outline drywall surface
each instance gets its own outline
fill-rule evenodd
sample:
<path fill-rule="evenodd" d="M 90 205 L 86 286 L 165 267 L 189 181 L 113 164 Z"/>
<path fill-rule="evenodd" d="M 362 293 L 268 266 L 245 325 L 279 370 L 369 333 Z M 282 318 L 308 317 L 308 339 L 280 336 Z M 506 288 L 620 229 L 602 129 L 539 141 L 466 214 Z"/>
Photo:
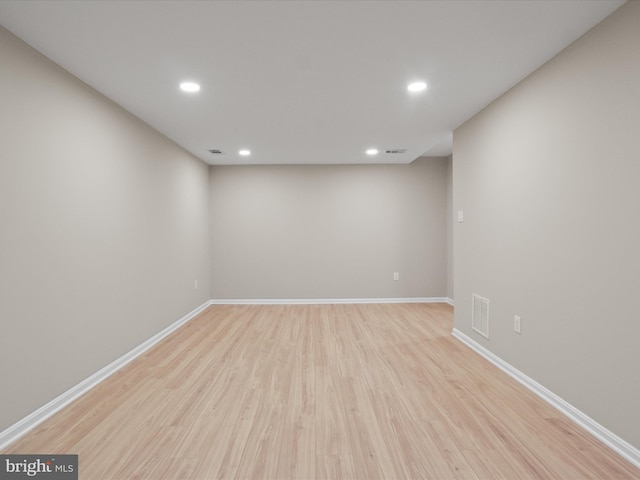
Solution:
<path fill-rule="evenodd" d="M 25 417 L 209 299 L 208 167 L 182 149 L 32 49 L 4 29 L 0 28 L 0 215 L 0 377 L 3 383 L 0 398 L 0 431 Z M 194 281 L 199 280 L 199 290 L 194 290 Z"/>
<path fill-rule="evenodd" d="M 242 166 L 211 167 L 212 248 L 211 253 L 212 297 L 228 299 L 300 299 L 444 297 L 446 292 L 446 158 L 421 158 L 409 165 Z M 398 272 L 398 281 L 393 280 L 394 272 Z"/>
<path fill-rule="evenodd" d="M 638 140 L 640 117 L 640 2 L 629 2 L 454 132 L 453 163 L 454 211 L 464 210 L 464 223 L 454 222 L 455 327 L 631 444 L 640 449 L 640 383 L 638 379 L 640 324 L 638 313 L 640 222 L 640 144 Z M 490 300 L 490 340 L 485 339 L 471 330 L 471 297 L 474 292 Z M 514 333 L 514 314 L 522 317 L 522 335 Z"/>
<path fill-rule="evenodd" d="M 447 238 L 446 242 L 447 260 L 447 279 L 446 296 L 453 301 L 454 297 L 453 259 L 453 224 L 454 220 L 453 203 L 453 171 L 452 156 L 447 157 L 446 182 L 447 187 L 446 194 L 446 232 Z"/>

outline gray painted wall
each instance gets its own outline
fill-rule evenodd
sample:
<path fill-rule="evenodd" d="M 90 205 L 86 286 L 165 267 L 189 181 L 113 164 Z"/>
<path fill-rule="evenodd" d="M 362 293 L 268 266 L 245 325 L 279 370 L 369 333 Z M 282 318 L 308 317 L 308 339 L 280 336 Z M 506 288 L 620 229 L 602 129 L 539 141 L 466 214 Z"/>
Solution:
<path fill-rule="evenodd" d="M 453 161 L 452 156 L 447 157 L 446 172 L 446 239 L 447 261 L 447 270 L 446 275 L 447 285 L 446 289 L 448 298 L 454 300 L 454 287 L 453 264 L 453 225 L 454 221 L 453 202 Z"/>
<path fill-rule="evenodd" d="M 454 223 L 455 327 L 640 449 L 640 402 L 638 298 L 640 266 L 640 140 L 640 2 L 629 2 L 564 51 L 454 132 L 454 210 L 464 210 L 465 223 Z M 490 299 L 490 341 L 471 331 L 471 296 L 473 292 Z M 513 315 L 522 316 L 522 336 L 513 332 Z"/>
<path fill-rule="evenodd" d="M 211 222 L 213 226 L 211 258 L 212 298 L 251 299 L 446 297 L 446 158 L 420 158 L 410 165 L 328 166 L 214 166 L 211 171 Z M 399 272 L 399 281 L 393 281 L 393 272 Z"/>
<path fill-rule="evenodd" d="M 209 299 L 208 167 L 128 113 L 61 69 L 0 27 L 0 256 L 0 377 L 2 381 L 0 400 L 0 431 L 44 405 Z M 196 278 L 200 282 L 199 290 L 193 290 Z"/>

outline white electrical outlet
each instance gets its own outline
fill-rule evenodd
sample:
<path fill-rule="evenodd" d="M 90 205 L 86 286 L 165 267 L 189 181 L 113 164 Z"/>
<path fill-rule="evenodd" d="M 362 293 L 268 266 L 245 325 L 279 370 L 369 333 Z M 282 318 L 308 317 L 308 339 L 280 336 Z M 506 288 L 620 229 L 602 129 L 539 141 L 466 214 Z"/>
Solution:
<path fill-rule="evenodd" d="M 460 209 L 457 213 L 457 221 L 460 223 L 464 222 L 464 212 L 461 210 Z"/>
<path fill-rule="evenodd" d="M 398 281 L 399 279 L 399 272 L 395 272 L 394 271 L 393 276 L 394 281 Z"/>
<path fill-rule="evenodd" d="M 194 289 L 197 290 L 198 290 L 198 280 L 195 280 L 194 283 Z"/>
<path fill-rule="evenodd" d="M 515 333 L 521 334 L 521 317 L 516 315 L 514 315 L 514 329 Z"/>

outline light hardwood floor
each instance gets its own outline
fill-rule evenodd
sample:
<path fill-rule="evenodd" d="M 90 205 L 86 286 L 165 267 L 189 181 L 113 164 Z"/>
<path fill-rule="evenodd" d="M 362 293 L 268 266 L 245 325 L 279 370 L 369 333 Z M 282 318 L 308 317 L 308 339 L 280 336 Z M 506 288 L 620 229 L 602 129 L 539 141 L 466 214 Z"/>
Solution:
<path fill-rule="evenodd" d="M 640 479 L 639 471 L 451 336 L 452 308 L 442 304 L 383 305 L 214 306 L 14 444 L 5 453 L 78 453 L 81 480 L 132 479 L 314 479 L 329 478 L 380 479 L 412 478 L 419 479 Z"/>

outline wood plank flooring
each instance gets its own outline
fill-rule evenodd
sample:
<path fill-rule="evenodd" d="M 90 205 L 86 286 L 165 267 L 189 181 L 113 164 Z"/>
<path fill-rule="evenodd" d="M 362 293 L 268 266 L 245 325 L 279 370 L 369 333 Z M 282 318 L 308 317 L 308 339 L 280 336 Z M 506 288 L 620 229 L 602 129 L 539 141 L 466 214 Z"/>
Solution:
<path fill-rule="evenodd" d="M 5 453 L 78 453 L 81 480 L 168 479 L 172 480 L 255 479 L 609 479 L 640 479 L 639 471 L 499 370 L 451 337 L 452 308 L 442 304 L 374 305 L 214 306 L 12 445 Z"/>

